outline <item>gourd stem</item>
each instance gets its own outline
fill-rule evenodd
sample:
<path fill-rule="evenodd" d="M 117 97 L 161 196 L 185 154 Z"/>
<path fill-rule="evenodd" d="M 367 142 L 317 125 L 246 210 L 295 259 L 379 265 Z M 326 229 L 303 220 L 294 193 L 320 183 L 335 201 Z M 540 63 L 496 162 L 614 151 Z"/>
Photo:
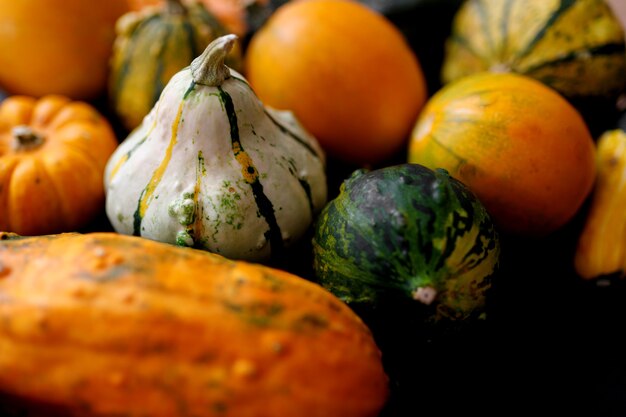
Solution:
<path fill-rule="evenodd" d="M 194 82 L 198 84 L 215 87 L 221 85 L 226 79 L 230 77 L 230 70 L 224 63 L 225 58 L 231 50 L 237 38 L 235 34 L 230 34 L 219 37 L 209 44 L 202 54 L 192 61 L 190 68 Z"/>
<path fill-rule="evenodd" d="M 13 148 L 16 150 L 23 150 L 32 149 L 38 147 L 42 144 L 44 140 L 43 136 L 35 132 L 30 126 L 24 125 L 17 125 L 12 130 L 12 135 L 14 139 L 13 144 Z"/>
<path fill-rule="evenodd" d="M 166 3 L 166 9 L 169 14 L 180 15 L 184 15 L 186 12 L 186 10 L 181 1 L 182 0 L 167 0 Z"/>
<path fill-rule="evenodd" d="M 489 68 L 490 73 L 491 72 L 498 73 L 507 73 L 511 72 L 511 66 L 505 63 L 497 63 L 493 65 Z"/>
<path fill-rule="evenodd" d="M 435 288 L 428 286 L 419 287 L 414 290 L 412 294 L 414 300 L 418 301 L 426 305 L 430 305 L 435 299 L 437 295 L 437 291 Z"/>

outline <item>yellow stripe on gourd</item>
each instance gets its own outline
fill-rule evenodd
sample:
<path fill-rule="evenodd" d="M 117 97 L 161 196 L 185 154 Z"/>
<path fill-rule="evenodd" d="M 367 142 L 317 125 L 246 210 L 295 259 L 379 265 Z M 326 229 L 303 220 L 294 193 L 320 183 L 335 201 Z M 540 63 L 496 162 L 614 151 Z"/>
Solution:
<path fill-rule="evenodd" d="M 129 157 L 129 154 L 125 154 L 118 160 L 112 169 L 110 174 L 109 177 L 109 181 L 112 180 L 124 163 L 126 163 Z"/>
<path fill-rule="evenodd" d="M 177 141 L 177 133 L 181 118 L 183 109 L 184 101 L 181 101 L 175 118 L 171 128 L 171 138 L 167 148 L 166 148 L 164 157 L 160 164 L 154 172 L 150 181 L 146 188 L 140 201 L 139 212 L 140 217 L 143 218 L 152 199 L 155 191 L 160 182 L 171 159 L 173 149 Z"/>
<path fill-rule="evenodd" d="M 254 166 L 253 162 L 249 155 L 242 148 L 240 142 L 233 142 L 233 151 L 236 159 L 241 166 L 241 172 L 244 179 L 248 184 L 252 184 L 258 180 L 258 172 Z"/>
<path fill-rule="evenodd" d="M 113 179 L 120 169 L 128 160 L 130 156 L 131 152 L 128 152 L 124 155 L 116 162 L 109 175 L 109 182 Z M 157 120 L 158 119 L 154 118 L 150 127 L 147 132 L 145 136 L 147 138 L 155 128 Z M 157 102 L 157 108 L 158 104 Z M 157 109 L 158 114 L 158 108 Z"/>

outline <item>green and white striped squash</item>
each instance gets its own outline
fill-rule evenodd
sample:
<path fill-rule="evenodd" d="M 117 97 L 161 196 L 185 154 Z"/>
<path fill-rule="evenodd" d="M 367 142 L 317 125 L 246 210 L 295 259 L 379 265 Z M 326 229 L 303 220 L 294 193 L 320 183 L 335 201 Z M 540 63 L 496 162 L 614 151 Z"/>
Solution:
<path fill-rule="evenodd" d="M 161 97 L 147 117 L 120 145 L 108 162 L 105 173 L 106 213 L 114 229 L 119 233 L 140 236 L 159 241 L 207 250 L 234 259 L 262 261 L 278 257 L 286 248 L 300 239 L 310 227 L 314 218 L 326 203 L 327 191 L 324 154 L 315 138 L 305 131 L 291 114 L 264 107 L 242 75 L 224 65 L 224 59 L 236 39 L 236 35 L 225 35 L 212 42 L 192 64 L 175 75 L 166 86 Z"/>
<path fill-rule="evenodd" d="M 550 86 L 572 101 L 579 102 L 588 98 L 607 98 L 614 100 L 626 87 L 626 49 L 623 29 L 618 19 L 604 0 L 465 0 L 454 18 L 451 37 L 447 40 L 445 56 L 442 67 L 442 82 L 447 83 L 470 74 L 483 71 L 509 71 L 529 76 Z"/>
<path fill-rule="evenodd" d="M 112 107 L 126 129 L 131 130 L 139 125 L 158 99 L 164 87 L 173 75 L 185 67 L 206 48 L 209 42 L 228 33 L 221 23 L 202 3 L 195 1 L 181 3 L 181 0 L 166 0 L 162 4 L 127 13 L 120 18 L 116 25 L 116 38 L 113 49 L 109 79 L 109 96 Z M 227 57 L 226 64 L 237 71 L 241 69 L 242 56 L 240 46 L 236 44 Z"/>
<path fill-rule="evenodd" d="M 484 318 L 486 314 L 486 298 L 498 265 L 500 249 L 498 234 L 487 211 L 474 194 L 462 183 L 452 177 L 443 169 L 432 170 L 421 165 L 408 163 L 367 171 L 362 169 L 354 172 L 341 186 L 339 195 L 327 204 L 315 223 L 313 245 L 315 277 L 322 285 L 348 304 L 377 305 L 384 297 L 411 298 L 430 306 L 429 318 L 437 321 L 442 319 L 457 320 Z"/>

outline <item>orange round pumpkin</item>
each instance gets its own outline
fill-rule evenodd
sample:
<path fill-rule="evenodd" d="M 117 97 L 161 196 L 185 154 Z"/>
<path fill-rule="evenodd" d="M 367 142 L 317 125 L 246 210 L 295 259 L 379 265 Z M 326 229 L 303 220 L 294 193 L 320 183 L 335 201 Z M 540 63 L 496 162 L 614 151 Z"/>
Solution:
<path fill-rule="evenodd" d="M 132 416 L 155 417 L 213 416 L 256 417 L 377 417 L 387 398 L 388 386 L 379 351 L 369 329 L 351 309 L 321 286 L 285 272 L 255 264 L 231 261 L 216 254 L 114 233 L 74 234 L 18 239 L 0 232 L 0 296 L 10 302 L 0 303 L 0 393 L 52 406 L 70 416 Z"/>
<path fill-rule="evenodd" d="M 78 230 L 92 220 L 104 207 L 104 191 L 103 180 L 105 164 L 117 145 L 117 140 L 109 122 L 90 105 L 61 96 L 46 96 L 40 99 L 24 96 L 11 96 L 0 103 L 0 230 L 32 235 Z"/>
<path fill-rule="evenodd" d="M 389 158 L 405 146 L 412 127 L 426 99 L 425 79 L 419 62 L 400 31 L 382 15 L 355 1 L 345 0 L 303 0 L 289 2 L 279 7 L 251 38 L 245 56 L 244 69 L 248 80 L 261 100 L 267 105 L 280 109 L 292 111 L 306 129 L 315 136 L 329 155 L 351 163 L 376 164 Z"/>
<path fill-rule="evenodd" d="M 580 114 L 561 96 L 550 88 L 526 76 L 510 74 L 483 73 L 463 78 L 447 85 L 430 99 L 417 121 L 410 141 L 408 161 L 434 168 L 444 168 L 474 191 L 483 203 L 501 231 L 528 236 L 544 236 L 565 225 L 576 213 L 592 189 L 596 174 L 594 141 Z"/>
<path fill-rule="evenodd" d="M 116 19 L 130 9 L 126 0 L 100 0 L 96 1 L 74 0 L 53 1 L 31 0 L 0 0 L 0 87 L 13 94 L 21 94 L 39 97 L 48 94 L 59 94 L 75 99 L 92 99 L 106 92 L 108 65 L 114 39 L 114 28 Z"/>

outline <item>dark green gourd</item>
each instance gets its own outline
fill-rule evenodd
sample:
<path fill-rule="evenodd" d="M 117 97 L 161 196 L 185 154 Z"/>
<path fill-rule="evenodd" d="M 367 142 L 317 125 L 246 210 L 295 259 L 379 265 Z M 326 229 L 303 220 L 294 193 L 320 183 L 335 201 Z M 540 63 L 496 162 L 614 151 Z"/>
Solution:
<path fill-rule="evenodd" d="M 497 268 L 500 250 L 499 239 L 491 219 L 482 204 L 464 184 L 453 178 L 444 169 L 432 170 L 417 164 L 402 164 L 370 171 L 358 169 L 342 184 L 339 195 L 326 205 L 315 224 L 313 243 L 315 275 L 322 285 L 347 303 L 375 304 L 386 296 L 404 296 L 428 305 L 433 320 L 444 319 L 460 320 L 485 317 L 486 295 Z"/>

